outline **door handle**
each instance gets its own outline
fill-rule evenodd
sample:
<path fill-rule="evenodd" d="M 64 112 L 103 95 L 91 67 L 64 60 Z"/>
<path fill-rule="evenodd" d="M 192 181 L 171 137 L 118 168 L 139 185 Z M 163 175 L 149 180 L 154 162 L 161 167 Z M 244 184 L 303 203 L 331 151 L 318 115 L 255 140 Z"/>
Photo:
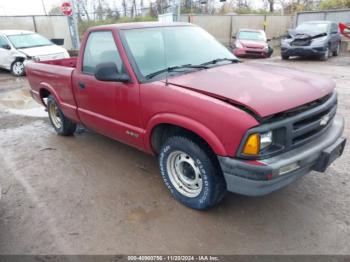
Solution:
<path fill-rule="evenodd" d="M 81 82 L 78 82 L 79 88 L 81 89 L 85 89 L 85 84 Z"/>

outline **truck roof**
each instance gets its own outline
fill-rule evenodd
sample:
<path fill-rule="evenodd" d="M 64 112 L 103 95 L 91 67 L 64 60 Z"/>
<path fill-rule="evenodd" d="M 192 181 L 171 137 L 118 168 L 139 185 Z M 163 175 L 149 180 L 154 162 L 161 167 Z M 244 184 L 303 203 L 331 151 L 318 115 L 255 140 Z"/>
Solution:
<path fill-rule="evenodd" d="M 114 28 L 121 29 L 134 29 L 143 28 L 160 27 L 179 26 L 193 26 L 193 24 L 182 22 L 133 22 L 131 23 L 123 23 L 107 25 L 96 26 L 91 28 L 92 29 L 102 29 L 100 28 L 107 29 L 116 29 Z"/>
<path fill-rule="evenodd" d="M 315 20 L 313 21 L 307 21 L 303 23 L 314 24 L 330 24 L 334 22 L 327 20 Z"/>

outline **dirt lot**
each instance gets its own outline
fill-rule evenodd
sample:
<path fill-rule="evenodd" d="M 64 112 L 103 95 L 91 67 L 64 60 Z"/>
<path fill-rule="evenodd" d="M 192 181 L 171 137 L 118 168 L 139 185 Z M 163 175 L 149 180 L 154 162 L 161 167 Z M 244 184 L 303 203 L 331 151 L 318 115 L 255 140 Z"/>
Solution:
<path fill-rule="evenodd" d="M 325 174 L 311 173 L 288 187 L 265 197 L 252 198 L 229 194 L 221 205 L 207 212 L 201 212 L 190 210 L 173 200 L 162 183 L 155 158 L 102 136 L 82 129 L 74 137 L 64 138 L 56 135 L 50 125 L 45 112 L 30 99 L 26 78 L 15 79 L 6 72 L 0 72 L 0 184 L 2 188 L 2 198 L 0 202 L 0 254 L 181 254 L 350 254 L 350 161 L 350 145 L 346 149 L 343 156 Z M 258 60 L 257 63 L 271 63 L 317 73 L 321 76 L 328 76 L 336 81 L 339 94 L 339 112 L 347 118 L 345 136 L 350 137 L 350 57 L 333 58 L 326 62 L 300 60 L 282 61 L 277 57 L 267 60 Z"/>

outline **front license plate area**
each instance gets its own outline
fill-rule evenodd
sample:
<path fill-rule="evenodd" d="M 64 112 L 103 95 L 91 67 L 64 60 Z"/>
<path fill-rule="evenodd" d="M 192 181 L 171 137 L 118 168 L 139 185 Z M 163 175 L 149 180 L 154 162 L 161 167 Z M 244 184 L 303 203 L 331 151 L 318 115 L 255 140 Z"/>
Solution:
<path fill-rule="evenodd" d="M 346 138 L 339 138 L 334 144 L 322 151 L 321 155 L 316 163 L 314 167 L 314 170 L 320 172 L 325 172 L 325 171 L 332 162 L 337 158 L 342 155 L 346 142 Z"/>

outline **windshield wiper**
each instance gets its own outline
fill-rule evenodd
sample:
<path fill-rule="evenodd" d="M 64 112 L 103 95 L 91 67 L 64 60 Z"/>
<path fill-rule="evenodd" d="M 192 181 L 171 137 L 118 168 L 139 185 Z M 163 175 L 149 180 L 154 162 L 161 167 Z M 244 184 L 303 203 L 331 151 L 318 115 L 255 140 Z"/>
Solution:
<path fill-rule="evenodd" d="M 234 58 L 235 59 L 227 58 L 217 58 L 219 59 L 215 59 L 201 64 L 200 65 L 204 66 L 212 64 L 217 64 L 219 62 L 226 61 L 230 61 L 231 63 L 235 63 L 242 62 L 238 59 Z"/>
<path fill-rule="evenodd" d="M 160 74 L 167 72 L 167 73 L 170 72 L 174 71 L 178 69 L 187 69 L 185 68 L 193 69 L 191 68 L 205 69 L 208 67 L 204 65 L 197 65 L 185 64 L 187 65 L 176 66 L 168 67 L 164 69 L 154 72 L 145 76 L 146 79 L 150 79 Z"/>

